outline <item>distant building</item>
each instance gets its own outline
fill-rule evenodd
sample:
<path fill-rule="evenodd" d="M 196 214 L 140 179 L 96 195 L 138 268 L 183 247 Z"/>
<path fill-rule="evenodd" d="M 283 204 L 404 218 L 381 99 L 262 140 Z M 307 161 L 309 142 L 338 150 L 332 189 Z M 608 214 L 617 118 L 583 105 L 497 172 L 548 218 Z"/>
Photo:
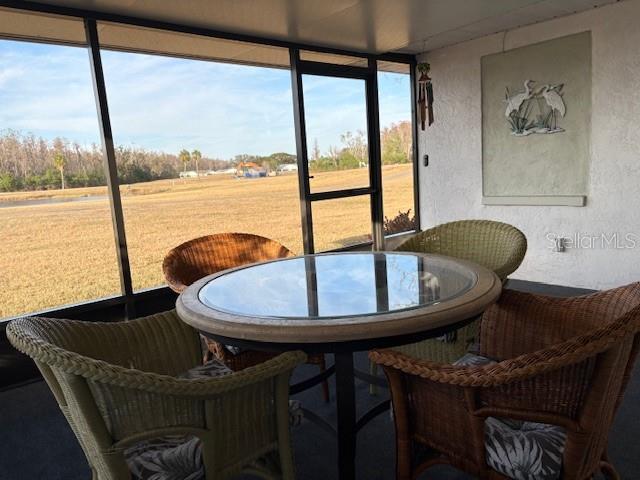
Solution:
<path fill-rule="evenodd" d="M 282 164 L 277 167 L 277 174 L 282 174 L 286 173 L 297 172 L 298 168 L 297 164 Z"/>
<path fill-rule="evenodd" d="M 257 164 L 253 162 L 240 162 L 236 168 L 236 176 L 241 176 L 249 178 L 264 177 L 268 174 L 265 169 Z"/>
<path fill-rule="evenodd" d="M 179 173 L 179 178 L 196 178 L 198 177 L 198 173 L 195 171 L 183 171 Z"/>

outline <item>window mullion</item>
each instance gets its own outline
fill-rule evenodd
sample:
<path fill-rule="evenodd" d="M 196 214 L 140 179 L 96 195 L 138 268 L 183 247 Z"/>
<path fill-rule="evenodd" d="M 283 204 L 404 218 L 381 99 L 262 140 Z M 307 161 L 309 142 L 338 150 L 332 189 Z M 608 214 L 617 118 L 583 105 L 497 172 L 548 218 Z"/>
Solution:
<path fill-rule="evenodd" d="M 126 314 L 128 318 L 135 317 L 132 279 L 125 230 L 122 203 L 120 193 L 116 159 L 105 85 L 96 21 L 87 17 L 84 22 L 90 61 L 92 78 L 102 144 L 114 235 L 118 260 L 118 264 L 120 276 L 121 290 L 126 299 Z"/>

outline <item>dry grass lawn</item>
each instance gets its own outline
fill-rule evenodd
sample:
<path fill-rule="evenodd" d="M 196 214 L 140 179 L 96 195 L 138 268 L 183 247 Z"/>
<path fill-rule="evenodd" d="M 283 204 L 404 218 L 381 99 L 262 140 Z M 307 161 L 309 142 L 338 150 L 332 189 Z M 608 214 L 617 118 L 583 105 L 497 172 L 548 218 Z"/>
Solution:
<path fill-rule="evenodd" d="M 20 192 L 0 195 L 0 318 L 121 293 L 109 206 L 104 187 L 41 192 Z M 166 252 L 175 245 L 192 238 L 210 233 L 236 231 L 255 233 L 275 239 L 297 252 L 302 252 L 299 198 L 296 174 L 256 179 L 237 179 L 227 176 L 214 176 L 182 180 L 165 180 L 121 187 L 130 260 L 135 290 L 163 284 L 161 262 Z M 369 196 L 314 202 L 313 212 L 316 250 L 328 250 L 365 239 L 370 232 Z M 389 217 L 413 207 L 412 172 L 410 165 L 396 165 L 383 168 L 385 214 Z M 311 181 L 312 191 L 339 189 L 368 185 L 367 170 L 316 173 Z M 54 203 L 24 203 L 57 200 L 77 200 Z"/>

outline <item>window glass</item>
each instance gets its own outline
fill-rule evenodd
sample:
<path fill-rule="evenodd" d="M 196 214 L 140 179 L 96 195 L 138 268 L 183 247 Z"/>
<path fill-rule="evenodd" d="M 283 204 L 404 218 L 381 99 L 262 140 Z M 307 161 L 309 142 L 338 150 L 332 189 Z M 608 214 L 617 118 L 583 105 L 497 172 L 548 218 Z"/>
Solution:
<path fill-rule="evenodd" d="M 356 188 L 369 186 L 369 155 L 367 135 L 366 88 L 364 80 L 311 75 L 302 75 L 307 143 L 310 178 L 310 189 L 311 193 Z"/>
<path fill-rule="evenodd" d="M 0 289 L 2 296 L 0 303 L 0 317 L 12 316 L 121 293 L 102 151 L 99 145 L 99 133 L 87 49 L 67 46 L 0 40 L 0 246 Z"/>
<path fill-rule="evenodd" d="M 301 230 L 290 71 L 286 70 L 146 54 L 103 50 L 103 64 L 117 159 L 128 246 L 134 289 L 138 290 L 163 284 L 162 260 L 170 249 L 190 239 L 219 232 L 242 232 L 258 234 L 279 241 L 295 252 L 302 252 Z"/>
<path fill-rule="evenodd" d="M 387 62 L 378 62 L 379 67 L 386 70 L 378 70 L 378 81 L 381 145 L 384 222 L 385 235 L 390 235 L 416 229 L 414 199 L 414 179 L 412 133 L 411 85 L 409 71 L 406 65 Z"/>
<path fill-rule="evenodd" d="M 315 251 L 319 252 L 352 246 L 372 241 L 371 228 L 371 203 L 369 194 L 359 196 L 328 200 L 315 201 L 312 205 L 313 226 Z"/>

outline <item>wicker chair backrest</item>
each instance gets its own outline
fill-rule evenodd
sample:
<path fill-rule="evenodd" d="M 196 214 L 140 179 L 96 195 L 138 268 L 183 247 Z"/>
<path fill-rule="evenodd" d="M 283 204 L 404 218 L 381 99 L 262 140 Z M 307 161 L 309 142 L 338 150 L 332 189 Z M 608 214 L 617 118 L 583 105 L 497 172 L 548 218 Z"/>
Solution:
<path fill-rule="evenodd" d="M 243 233 L 221 233 L 197 238 L 184 243 L 171 250 L 166 256 L 163 263 L 163 271 L 170 288 L 179 293 L 196 281 L 208 275 L 227 269 L 247 264 L 281 258 L 290 257 L 294 255 L 291 251 L 276 241 L 256 235 Z"/>
<path fill-rule="evenodd" d="M 396 250 L 440 254 L 475 262 L 492 270 L 503 280 L 518 268 L 523 261 L 527 248 L 527 240 L 523 233 L 514 226 L 504 223 L 488 220 L 463 220 L 442 224 L 417 234 L 399 246 Z"/>

